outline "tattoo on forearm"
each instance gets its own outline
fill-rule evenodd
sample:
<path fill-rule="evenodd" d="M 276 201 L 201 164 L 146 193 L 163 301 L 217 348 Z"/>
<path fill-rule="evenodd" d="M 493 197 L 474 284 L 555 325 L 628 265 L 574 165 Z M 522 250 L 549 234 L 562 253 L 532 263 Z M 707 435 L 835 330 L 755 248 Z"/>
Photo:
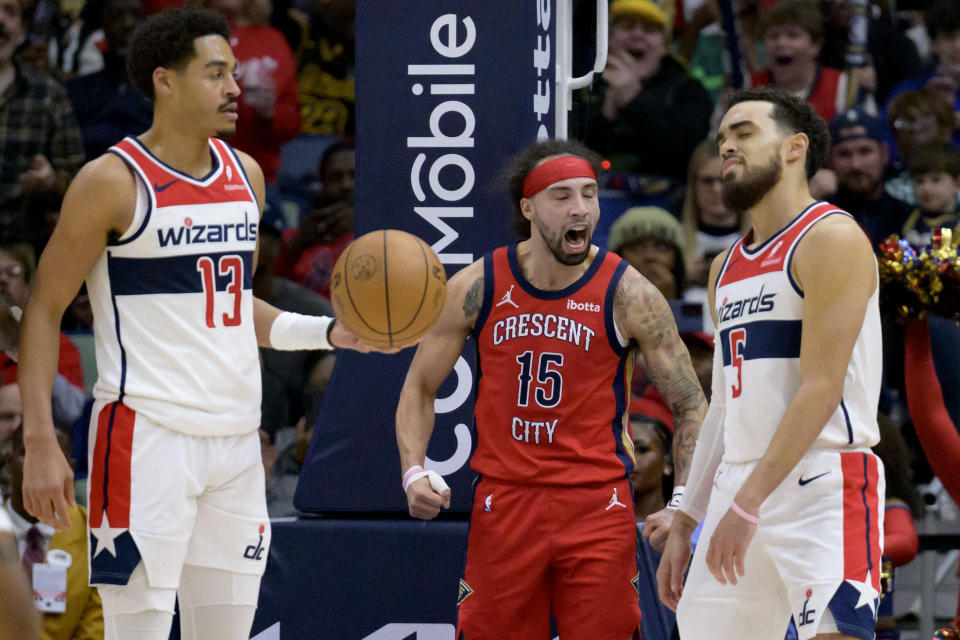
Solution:
<path fill-rule="evenodd" d="M 706 400 L 698 383 L 692 366 L 681 342 L 677 338 L 680 350 L 672 359 L 673 365 L 669 370 L 653 367 L 649 371 L 651 378 L 670 408 L 675 420 L 673 451 L 677 482 L 685 481 L 692 458 L 697 433 L 706 410 Z"/>
<path fill-rule="evenodd" d="M 647 373 L 665 400 L 675 418 L 674 441 L 673 445 L 675 477 L 679 483 L 686 481 L 699 427 L 706 412 L 707 404 L 685 346 L 678 336 L 673 315 L 665 299 L 643 277 L 625 278 L 617 289 L 615 303 L 626 317 L 625 324 L 630 327 L 646 356 Z"/>
<path fill-rule="evenodd" d="M 673 321 L 669 308 L 662 296 L 651 294 L 652 285 L 640 277 L 629 278 L 625 276 L 616 289 L 614 306 L 615 310 L 620 310 L 623 315 L 629 318 L 626 323 L 637 328 L 637 334 L 643 336 L 644 348 L 659 348 Z M 663 314 L 663 307 L 666 307 L 667 315 Z"/>
<path fill-rule="evenodd" d="M 462 308 L 465 316 L 469 320 L 475 320 L 481 306 L 483 298 L 483 277 L 478 277 L 473 283 L 465 296 Z"/>
<path fill-rule="evenodd" d="M 675 425 L 673 452 L 676 484 L 684 484 L 688 476 L 696 444 L 696 438 L 694 434 L 699 431 L 700 421 L 692 420 L 685 420 Z"/>

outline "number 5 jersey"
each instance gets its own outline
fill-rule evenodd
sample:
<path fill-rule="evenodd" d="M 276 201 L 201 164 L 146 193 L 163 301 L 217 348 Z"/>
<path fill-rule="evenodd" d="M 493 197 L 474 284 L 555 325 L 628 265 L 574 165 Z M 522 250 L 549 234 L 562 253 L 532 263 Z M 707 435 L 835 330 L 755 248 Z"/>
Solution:
<path fill-rule="evenodd" d="M 252 274 L 259 218 L 255 196 L 235 152 L 225 142 L 211 137 L 209 144 L 213 167 L 207 176 L 197 180 L 162 163 L 135 138 L 126 138 L 109 150 L 126 162 L 136 178 L 137 202 L 132 224 L 120 237 L 111 239 L 86 280 L 94 316 L 98 378 L 93 394 L 98 401 L 119 401 L 166 428 L 197 436 L 241 435 L 259 426 L 261 389 L 253 313 Z"/>
<path fill-rule="evenodd" d="M 480 474 L 508 482 L 561 486 L 603 483 L 628 477 L 634 466 L 633 449 L 627 414 L 632 363 L 630 347 L 619 337 L 613 321 L 614 292 L 628 264 L 614 254 L 599 250 L 583 277 L 562 291 L 542 291 L 523 278 L 515 246 L 500 248 L 484 257 L 484 299 L 474 330 L 478 351 L 478 386 L 475 410 L 477 446 L 470 465 Z"/>
<path fill-rule="evenodd" d="M 733 245 L 718 275 L 715 302 L 719 334 L 718 349 L 722 358 L 724 386 L 724 461 L 745 462 L 759 459 L 764 453 L 780 421 L 801 383 L 800 352 L 802 332 L 803 291 L 790 272 L 796 247 L 813 225 L 828 215 L 850 215 L 824 201 L 810 206 L 783 229 L 759 246 L 748 250 L 753 231 Z M 880 439 L 876 419 L 882 372 L 881 335 L 877 288 L 870 297 L 859 333 L 846 371 L 842 399 L 814 443 L 812 449 L 860 449 L 873 446 Z"/>

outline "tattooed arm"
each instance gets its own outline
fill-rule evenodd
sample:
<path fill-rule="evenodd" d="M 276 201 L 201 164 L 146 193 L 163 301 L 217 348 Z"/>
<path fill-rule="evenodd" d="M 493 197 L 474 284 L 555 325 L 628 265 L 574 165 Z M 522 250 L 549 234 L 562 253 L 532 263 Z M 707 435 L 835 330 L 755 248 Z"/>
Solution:
<path fill-rule="evenodd" d="M 444 308 L 437 322 L 420 344 L 408 372 L 401 392 L 396 415 L 396 432 L 401 462 L 401 474 L 415 465 L 423 465 L 429 440 L 434 426 L 434 403 L 436 391 L 452 370 L 475 323 L 483 298 L 483 261 L 479 260 L 460 271 L 449 280 Z M 449 491 L 442 495 L 433 491 L 427 478 L 421 478 L 408 486 L 407 497 L 410 514 L 416 518 L 429 519 L 435 517 L 441 506 L 449 508 Z"/>
<path fill-rule="evenodd" d="M 3 512 L 0 516 L 0 638 L 21 638 L 25 640 L 34 640 L 39 638 L 40 622 L 23 569 L 15 538 L 12 533 L 3 528 L 3 519 L 7 515 Z"/>
<path fill-rule="evenodd" d="M 614 308 L 616 322 L 625 337 L 636 340 L 644 357 L 647 372 L 673 413 L 675 423 L 673 446 L 676 484 L 683 484 L 687 477 L 699 428 L 707 408 L 707 403 L 690 360 L 688 351 L 679 336 L 671 309 L 662 294 L 647 280 L 630 266 L 617 286 Z"/>

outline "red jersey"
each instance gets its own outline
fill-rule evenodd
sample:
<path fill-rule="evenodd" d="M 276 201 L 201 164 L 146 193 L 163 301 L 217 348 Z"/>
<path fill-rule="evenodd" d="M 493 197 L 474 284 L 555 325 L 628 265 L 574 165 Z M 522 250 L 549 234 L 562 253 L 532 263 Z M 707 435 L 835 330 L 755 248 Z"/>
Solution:
<path fill-rule="evenodd" d="M 627 411 L 632 364 L 629 346 L 620 343 L 613 321 L 614 291 L 628 264 L 616 255 L 601 249 L 582 278 L 562 291 L 540 291 L 524 278 L 517 257 L 516 246 L 500 248 L 484 257 L 484 298 L 474 331 L 478 352 L 478 389 L 475 411 L 477 446 L 470 465 L 477 473 L 504 481 L 546 485 L 581 485 L 607 482 L 629 476 L 635 464 Z"/>
<path fill-rule="evenodd" d="M 819 67 L 814 85 L 806 99 L 823 119 L 828 121 L 843 108 L 848 79 L 844 71 L 828 67 Z M 773 85 L 772 76 L 769 69 L 751 73 L 750 85 L 754 87 Z"/>
<path fill-rule="evenodd" d="M 280 164 L 280 146 L 295 137 L 300 131 L 300 107 L 296 73 L 296 63 L 291 49 L 282 33 L 273 27 L 262 25 L 232 25 L 229 43 L 238 62 L 237 78 L 242 90 L 239 100 L 236 132 L 231 139 L 231 145 L 250 154 L 261 166 L 266 184 L 275 184 Z M 251 87 L 273 85 L 276 97 L 272 118 L 264 118 L 245 99 Z"/>

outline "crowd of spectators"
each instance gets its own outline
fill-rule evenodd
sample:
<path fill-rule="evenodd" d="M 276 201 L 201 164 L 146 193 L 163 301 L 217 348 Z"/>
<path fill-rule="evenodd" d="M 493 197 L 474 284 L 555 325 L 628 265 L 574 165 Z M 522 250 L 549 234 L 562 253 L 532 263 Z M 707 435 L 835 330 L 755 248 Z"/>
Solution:
<path fill-rule="evenodd" d="M 717 145 L 711 136 L 737 69 L 748 84 L 777 86 L 808 99 L 828 122 L 833 146 L 825 167 L 811 180 L 814 195 L 842 206 L 859 221 L 875 246 L 895 232 L 921 250 L 938 226 L 960 232 L 960 7 L 956 0 L 922 0 L 900 14 L 885 0 L 870 1 L 864 65 L 853 68 L 845 63 L 852 3 L 848 0 L 741 0 L 737 5 L 741 55 L 728 51 L 718 0 L 611 0 L 608 68 L 577 98 L 570 129 L 609 161 L 611 175 L 663 178 L 672 194 L 653 203 L 634 193 L 636 202 L 608 227 L 604 245 L 623 256 L 669 298 L 706 305 L 705 289 L 710 261 L 749 227 L 749 219 L 723 205 Z M 242 92 L 235 146 L 251 154 L 264 169 L 268 200 L 260 228 L 260 260 L 254 279 L 255 294 L 284 310 L 329 315 L 329 279 L 334 262 L 353 237 L 355 104 L 353 63 L 355 3 L 347 0 L 198 0 L 229 20 Z M 5 305 L 24 307 L 31 273 L 56 222 L 63 191 L 80 166 L 125 136 L 141 134 L 152 120 L 152 104 L 132 87 L 126 75 L 127 37 L 144 17 L 180 0 L 0 0 L 0 294 Z M 271 515 L 293 514 L 292 493 L 334 361 L 333 355 L 261 350 L 264 395 L 261 435 Z M 91 376 L 89 372 L 91 317 L 83 290 L 64 318 L 54 409 L 82 483 Z M 638 363 L 631 414 L 639 464 L 634 479 L 638 518 L 661 507 L 671 488 L 670 437 L 672 422 Z M 886 431 L 905 444 L 895 452 L 910 464 L 897 466 L 898 486 L 929 482 L 932 476 L 905 404 L 902 328 L 887 318 L 885 329 L 885 382 L 881 409 Z M 3 468 L 17 465 L 16 359 L 0 357 L 0 440 L 14 444 Z M 710 310 L 703 309 L 703 325 L 683 334 L 708 395 L 713 345 Z M 906 504 L 914 517 L 923 509 L 913 492 L 902 490 L 888 505 Z M 9 483 L 1 490 L 9 509 L 19 512 Z"/>

